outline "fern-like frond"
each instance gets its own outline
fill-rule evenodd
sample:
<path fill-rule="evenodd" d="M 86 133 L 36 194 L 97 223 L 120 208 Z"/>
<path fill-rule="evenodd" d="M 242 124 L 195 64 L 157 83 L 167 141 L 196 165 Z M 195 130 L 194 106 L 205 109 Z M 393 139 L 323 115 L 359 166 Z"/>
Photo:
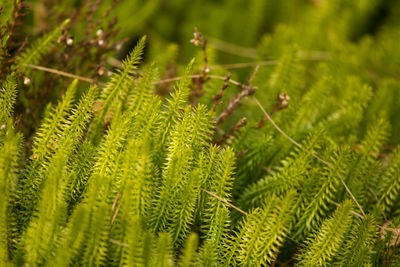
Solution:
<path fill-rule="evenodd" d="M 172 267 L 174 264 L 174 259 L 172 253 L 172 240 L 169 234 L 167 233 L 160 233 L 157 240 L 154 252 L 155 253 L 152 260 L 151 266 L 158 267 Z"/>
<path fill-rule="evenodd" d="M 197 258 L 196 249 L 197 251 L 198 242 L 198 238 L 197 234 L 193 233 L 191 234 L 190 234 L 185 243 L 184 248 L 182 252 L 182 256 L 179 261 L 179 266 L 183 267 L 187 267 L 196 266 Z"/>
<path fill-rule="evenodd" d="M 292 188 L 298 188 L 301 186 L 314 159 L 313 156 L 314 151 L 319 148 L 320 137 L 321 133 L 317 133 L 312 135 L 303 142 L 303 148 L 296 148 L 295 151 L 282 162 L 282 166 L 277 169 L 274 173 L 263 178 L 256 183 L 248 187 L 244 192 L 241 198 L 241 202 L 244 207 L 250 207 L 259 205 L 263 202 L 265 198 L 272 194 L 283 195 L 288 190 Z"/>
<path fill-rule="evenodd" d="M 62 132 L 63 126 L 66 122 L 66 119 L 72 107 L 73 102 L 74 98 L 77 88 L 78 80 L 74 80 L 67 89 L 63 98 L 53 110 L 49 113 L 49 117 L 45 118 L 41 126 L 37 132 L 33 142 L 32 156 L 32 160 L 35 162 L 41 161 L 45 157 L 52 152 L 54 146 Z"/>
<path fill-rule="evenodd" d="M 11 73 L 13 74 L 8 75 L 5 82 L 1 85 L 0 92 L 0 125 L 4 125 L 5 124 L 12 113 L 16 97 L 17 92 L 16 91 L 17 86 L 15 73 Z"/>
<path fill-rule="evenodd" d="M 369 127 L 363 139 L 362 139 L 358 153 L 354 154 L 352 159 L 349 160 L 349 171 L 345 180 L 359 202 L 365 206 L 370 202 L 375 200 L 370 193 L 375 184 L 380 183 L 381 164 L 378 157 L 383 145 L 388 138 L 390 126 L 387 121 L 382 118 L 378 118 Z M 344 194 L 344 189 L 342 189 L 342 194 Z"/>
<path fill-rule="evenodd" d="M 1 50 L 4 48 L 10 36 L 8 32 L 8 30 L 11 25 L 13 20 L 14 10 L 14 3 L 13 1 L 1 0 L 0 2 L 0 6 L 2 7 L 0 19 L 0 39 L 1 37 L 0 46 L 0 59 L 2 59 L 2 54 L 3 54 Z"/>
<path fill-rule="evenodd" d="M 14 68 L 18 69 L 26 73 L 30 73 L 31 69 L 26 66 L 26 64 L 36 65 L 40 62 L 44 55 L 48 53 L 52 48 L 55 44 L 57 40 L 62 34 L 62 30 L 69 22 L 69 18 L 63 22 L 61 26 L 57 26 L 54 30 L 44 35 L 39 39 L 32 44 L 31 47 L 26 49 L 19 54 L 16 59 Z"/>
<path fill-rule="evenodd" d="M 299 266 L 325 266 L 329 264 L 337 254 L 344 240 L 346 233 L 352 222 L 352 215 L 350 212 L 352 205 L 351 200 L 345 200 L 330 218 L 323 222 L 319 230 L 313 233 L 307 240 L 298 258 L 299 260 Z"/>
<path fill-rule="evenodd" d="M 326 133 L 342 142 L 347 139 L 344 138 L 350 136 L 353 134 L 351 130 L 358 127 L 363 117 L 363 113 L 368 103 L 372 96 L 372 88 L 368 85 L 363 83 L 358 77 L 348 76 L 344 81 L 336 85 L 335 88 L 338 88 L 337 92 L 332 92 L 334 94 L 331 98 L 338 97 L 341 99 L 341 104 L 337 107 L 337 103 L 331 108 L 335 110 L 320 124 L 325 128 Z M 335 95 L 335 94 L 339 94 L 339 96 Z"/>
<path fill-rule="evenodd" d="M 210 257 L 220 261 L 225 252 L 226 247 L 224 246 L 224 242 L 229 238 L 230 228 L 230 213 L 227 207 L 219 200 L 214 197 L 207 195 L 206 202 L 204 205 L 204 210 L 202 216 L 202 229 L 205 235 L 206 241 L 208 243 L 206 249 L 208 254 L 214 254 L 214 256 L 209 255 Z M 210 178 L 209 184 L 206 189 L 209 190 L 218 196 L 230 202 L 230 191 L 232 186 L 235 157 L 231 149 L 228 148 L 221 151 L 217 154 L 217 160 L 215 163 L 214 172 Z"/>
<path fill-rule="evenodd" d="M 31 221 L 24 238 L 26 249 L 27 247 L 27 262 L 33 265 L 38 264 L 42 264 L 55 246 L 55 241 L 60 229 L 59 223 L 62 223 L 66 216 L 66 206 L 64 194 L 67 183 L 66 178 L 67 162 L 70 156 L 80 139 L 91 116 L 91 107 L 95 101 L 97 90 L 95 87 L 91 87 L 87 93 L 83 95 L 82 99 L 77 105 L 76 109 L 72 109 L 71 114 L 65 123 L 64 128 L 59 141 L 55 147 L 55 153 L 43 171 L 42 179 L 44 184 L 39 186 L 43 188 L 40 193 L 38 216 Z"/>
<path fill-rule="evenodd" d="M 210 145 L 207 151 L 199 154 L 197 163 L 200 173 L 201 180 L 200 187 L 207 190 L 211 190 L 211 185 L 215 175 L 218 163 L 219 154 L 220 152 L 219 148 L 215 145 Z M 196 216 L 196 221 L 199 221 L 203 217 L 205 206 L 206 201 L 209 197 L 209 195 L 202 191 L 199 192 L 197 207 Z"/>
<path fill-rule="evenodd" d="M 150 205 L 151 193 L 151 184 L 153 165 L 151 161 L 148 141 L 143 140 L 132 140 L 128 142 L 122 165 L 121 184 L 118 191 L 121 192 L 122 197 L 121 212 L 127 216 L 133 216 L 137 215 L 146 216 Z"/>
<path fill-rule="evenodd" d="M 166 110 L 162 114 L 160 120 L 161 122 L 158 128 L 156 142 L 158 145 L 156 152 L 155 159 L 157 164 L 161 164 L 164 163 L 166 150 L 169 136 L 177 120 L 181 108 L 186 102 L 189 95 L 189 89 L 190 79 L 189 75 L 191 74 L 193 63 L 193 59 L 189 64 L 186 69 L 183 77 L 180 81 L 175 84 L 174 90 L 169 99 L 167 99 Z"/>
<path fill-rule="evenodd" d="M 70 266 L 75 256 L 80 253 L 79 249 L 81 248 L 84 237 L 85 222 L 87 222 L 88 212 L 84 206 L 78 206 L 74 211 L 68 223 L 63 230 L 58 239 L 57 244 L 54 251 L 48 258 L 45 264 L 46 267 L 50 267 L 55 265 L 64 267 Z"/>
<path fill-rule="evenodd" d="M 185 174 L 188 176 L 187 180 L 183 182 L 179 189 L 179 191 L 174 197 L 171 208 L 172 215 L 168 218 L 170 221 L 167 225 L 168 232 L 170 232 L 172 236 L 174 243 L 180 243 L 183 241 L 190 229 L 191 224 L 193 223 L 195 210 L 195 205 L 197 202 L 200 180 L 199 173 L 199 169 L 194 169 L 191 173 Z M 172 210 L 173 206 L 175 210 Z"/>
<path fill-rule="evenodd" d="M 238 254 L 240 265 L 247 266 L 263 266 L 267 264 L 271 264 L 277 257 L 279 251 L 289 230 L 291 221 L 293 220 L 293 210 L 295 202 L 296 194 L 294 191 L 290 191 L 282 199 L 272 196 L 266 199 L 265 206 L 261 209 L 257 209 L 253 211 L 256 215 L 245 218 L 248 220 L 252 220 L 249 227 L 241 229 L 245 232 L 241 238 Z"/>
<path fill-rule="evenodd" d="M 152 240 L 152 235 L 144 229 L 144 222 L 142 217 L 138 215 L 135 215 L 130 218 L 130 222 L 128 228 L 126 232 L 126 237 L 124 240 L 128 247 L 123 247 L 121 254 L 121 261 L 119 266 L 150 266 L 151 260 L 151 256 L 153 255 Z"/>
<path fill-rule="evenodd" d="M 349 150 L 343 149 L 333 155 L 330 167 L 324 166 L 323 172 L 315 175 L 322 176 L 317 183 L 318 187 L 316 193 L 312 196 L 307 197 L 312 200 L 306 206 L 304 210 L 298 211 L 301 214 L 295 226 L 296 230 L 295 236 L 298 237 L 303 236 L 317 227 L 328 211 L 328 207 L 333 200 L 340 185 L 340 178 L 343 174 L 348 158 Z M 304 192 L 305 194 L 309 194 L 309 192 Z"/>
<path fill-rule="evenodd" d="M 48 176 L 49 166 L 53 165 L 52 158 L 60 159 L 64 156 L 66 161 L 68 157 L 59 151 L 58 156 L 54 156 L 58 142 L 63 138 L 64 131 L 70 123 L 68 116 L 71 109 L 77 81 L 74 81 L 68 89 L 63 99 L 44 121 L 37 134 L 33 142 L 32 156 L 23 179 L 20 180 L 17 189 L 14 202 L 13 214 L 18 224 L 21 232 L 27 226 L 40 194 L 40 190 L 43 180 Z M 77 139 L 69 144 L 71 148 L 80 140 Z"/>
<path fill-rule="evenodd" d="M 69 211 L 78 203 L 79 203 L 83 196 L 83 192 L 85 191 L 87 182 L 92 172 L 92 165 L 94 160 L 94 156 L 95 149 L 90 141 L 86 141 L 81 144 L 74 158 L 74 162 L 70 168 L 66 179 L 68 184 L 65 194 L 65 199 L 69 206 Z"/>
<path fill-rule="evenodd" d="M 99 202 L 94 209 L 93 206 L 88 206 L 92 209 L 89 212 L 88 220 L 83 224 L 86 225 L 84 240 L 82 243 L 83 247 L 80 248 L 81 252 L 80 266 L 99 266 L 105 264 L 106 260 L 108 244 L 109 240 L 109 225 L 111 213 L 110 207 L 104 202 Z"/>
<path fill-rule="evenodd" d="M 280 59 L 279 63 L 276 67 L 270 78 L 269 83 L 269 92 L 271 104 L 275 99 L 279 93 L 284 92 L 290 93 L 292 96 L 292 92 L 294 92 L 297 90 L 293 90 L 299 83 L 295 83 L 296 79 L 296 75 L 299 71 L 299 67 L 300 66 L 296 65 L 297 57 L 296 58 L 297 49 L 294 45 L 286 47 L 286 52 Z"/>
<path fill-rule="evenodd" d="M 137 68 L 137 64 L 139 64 L 142 58 L 143 51 L 145 46 L 146 37 L 145 36 L 140 39 L 135 47 L 129 54 L 123 62 L 122 68 L 118 72 L 112 76 L 110 81 L 103 90 L 101 94 L 100 99 L 102 105 L 99 113 L 96 118 L 96 122 L 101 126 L 106 116 L 110 111 L 110 109 L 118 107 L 122 103 L 126 97 L 134 82 L 132 75 Z M 98 130 L 96 127 L 94 130 Z"/>
<path fill-rule="evenodd" d="M 129 136 L 134 139 L 148 139 L 149 143 L 155 142 L 154 137 L 156 135 L 157 127 L 160 123 L 161 101 L 159 97 L 155 96 L 151 96 L 143 103 L 141 109 L 136 112 L 134 111 L 128 111 L 134 116 L 133 121 L 131 128 L 130 134 Z"/>
<path fill-rule="evenodd" d="M 199 250 L 199 254 L 198 265 L 200 266 L 209 267 L 218 266 L 219 262 L 220 259 L 217 258 L 217 254 L 215 246 L 212 242 L 208 241 L 205 241 L 202 245 Z M 236 259 L 233 254 L 232 259 L 232 261 Z"/>
<path fill-rule="evenodd" d="M 389 136 L 390 128 L 388 121 L 384 118 L 379 118 L 374 121 L 367 131 L 361 143 L 360 148 L 361 152 L 366 156 L 372 158 L 376 158 L 378 153 L 382 149 L 382 145 L 386 142 Z"/>
<path fill-rule="evenodd" d="M 53 248 L 54 248 L 56 237 L 60 230 L 59 224 L 65 220 L 66 210 L 65 204 L 61 196 L 62 181 L 64 180 L 66 167 L 66 158 L 64 155 L 60 154 L 52 160 L 52 162 L 49 166 L 45 177 L 43 188 L 40 193 L 40 197 L 36 216 L 31 220 L 23 238 L 24 247 L 26 251 L 26 263 L 29 265 L 39 265 L 44 263 L 47 256 L 51 253 Z"/>
<path fill-rule="evenodd" d="M 193 170 L 194 163 L 196 155 L 201 147 L 206 144 L 209 138 L 208 134 L 211 127 L 211 116 L 204 106 L 200 105 L 194 110 L 190 107 L 186 107 L 179 121 L 171 134 L 170 142 L 168 147 L 167 162 L 163 170 L 162 185 L 152 210 L 152 225 L 156 231 L 165 229 L 167 221 L 171 218 L 180 205 L 187 205 L 191 206 L 193 201 L 197 198 L 200 182 L 199 171 L 194 175 Z M 187 199 L 176 206 L 177 197 L 184 188 L 194 198 L 191 200 Z M 176 229 L 180 229 L 181 225 L 184 221 L 179 220 L 174 222 Z M 190 217 L 184 216 L 185 219 L 191 220 L 192 215 L 188 214 L 184 211 Z M 181 196 L 186 199 L 189 196 Z M 174 241 L 177 236 L 174 236 Z"/>
<path fill-rule="evenodd" d="M 399 198 L 400 192 L 400 147 L 397 147 L 395 151 L 394 151 L 392 155 L 392 159 L 390 165 L 387 169 L 383 175 L 383 186 L 381 187 L 380 200 L 380 206 L 384 209 L 385 213 L 390 213 L 395 205 Z"/>
<path fill-rule="evenodd" d="M 0 130 L 1 131 L 5 131 L 4 136 L 4 141 L 0 146 L 0 266 L 8 266 L 10 262 L 9 259 L 9 234 L 16 229 L 11 229 L 12 225 L 10 221 L 10 195 L 14 192 L 16 184 L 16 170 L 19 153 L 19 149 L 21 140 L 20 136 L 15 133 L 11 120 L 9 120 L 6 128 Z"/>
<path fill-rule="evenodd" d="M 149 66 L 143 69 L 144 74 L 135 83 L 133 88 L 128 96 L 128 108 L 134 112 L 136 112 L 142 109 L 144 104 L 149 101 L 149 100 L 153 95 L 154 86 L 153 82 L 157 79 L 158 71 L 154 63 Z"/>
<path fill-rule="evenodd" d="M 345 242 L 344 246 L 341 247 L 337 257 L 337 262 L 333 265 L 338 266 L 350 266 L 354 267 L 361 266 L 367 266 L 371 261 L 371 256 L 374 252 L 373 246 L 375 242 L 375 238 L 377 237 L 377 231 L 376 222 L 372 216 L 368 215 L 366 218 L 358 219 L 356 224 L 352 228 L 350 232 L 350 237 Z"/>

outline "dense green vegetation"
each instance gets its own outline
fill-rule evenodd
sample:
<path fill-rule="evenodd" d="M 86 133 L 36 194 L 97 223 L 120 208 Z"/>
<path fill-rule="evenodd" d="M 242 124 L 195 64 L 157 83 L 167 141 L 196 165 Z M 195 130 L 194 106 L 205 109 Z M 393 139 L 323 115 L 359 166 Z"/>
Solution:
<path fill-rule="evenodd" d="M 400 2 L 386 0 L 294 0 L 290 1 L 260 0 L 237 1 L 163 0 L 35 0 L 0 0 L 0 266 L 400 266 Z"/>

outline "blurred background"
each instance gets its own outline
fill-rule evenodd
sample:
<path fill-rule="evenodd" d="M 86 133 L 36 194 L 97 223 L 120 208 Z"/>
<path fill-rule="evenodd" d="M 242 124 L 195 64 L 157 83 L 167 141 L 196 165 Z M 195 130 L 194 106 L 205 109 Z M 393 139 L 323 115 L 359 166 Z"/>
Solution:
<path fill-rule="evenodd" d="M 32 21 L 31 28 L 26 31 L 38 34 L 52 29 L 55 23 L 60 23 L 74 12 L 81 14 L 88 13 L 90 9 L 95 10 L 92 19 L 100 18 L 107 12 L 111 12 L 102 23 L 107 24 L 114 16 L 118 19 L 116 26 L 119 30 L 117 37 L 121 39 L 128 38 L 128 44 L 133 44 L 141 36 L 146 34 L 149 38 L 149 46 L 163 51 L 168 44 L 175 44 L 179 46 L 178 58 L 182 61 L 188 61 L 193 55 L 195 47 L 189 43 L 195 27 L 212 41 L 213 38 L 241 46 L 255 48 L 264 45 L 269 45 L 269 35 L 278 31 L 281 39 L 292 39 L 303 49 L 322 49 L 334 44 L 329 43 L 347 40 L 356 42 L 369 35 L 375 35 L 386 28 L 400 25 L 400 1 L 393 0 L 245 0 L 114 0 L 37 0 L 28 2 L 33 12 L 28 16 Z M 79 25 L 74 25 L 75 38 L 87 38 L 79 34 L 86 29 L 85 20 L 81 20 Z M 226 60 L 239 60 L 222 52 L 217 55 Z M 271 55 L 278 53 L 275 48 L 270 51 Z M 218 48 L 224 45 L 219 44 Z"/>
<path fill-rule="evenodd" d="M 27 5 L 18 33 L 13 36 L 15 45 L 12 52 L 16 53 L 24 43 L 28 46 L 37 38 L 49 32 L 69 18 L 68 33 L 61 42 L 73 39 L 73 45 L 67 44 L 56 47 L 54 52 L 42 61 L 41 65 L 106 82 L 107 72 L 115 69 L 141 36 L 146 35 L 148 39 L 144 59 L 144 65 L 155 62 L 159 68 L 160 80 L 179 76 L 192 58 L 196 58 L 195 72 L 200 73 L 205 63 L 202 49 L 191 42 L 195 27 L 202 33 L 207 41 L 207 59 L 212 74 L 224 76 L 230 71 L 233 79 L 245 82 L 256 65 L 260 63 L 260 68 L 252 83 L 262 89 L 257 92 L 258 99 L 266 106 L 273 106 L 279 93 L 289 93 L 292 104 L 301 101 L 300 97 L 313 85 L 315 80 L 329 69 L 330 76 L 335 77 L 332 100 L 332 110 L 356 103 L 363 107 L 369 104 L 368 114 L 359 124 L 365 128 L 376 115 L 385 113 L 393 128 L 391 139 L 393 143 L 400 143 L 400 89 L 397 81 L 400 77 L 400 1 L 395 0 L 192 0 L 33 0 L 25 1 Z M 26 132 L 24 136 L 30 136 L 44 112 L 47 103 L 56 101 L 70 80 L 43 73 L 43 80 L 35 81 L 20 95 L 21 103 L 17 109 L 24 124 L 32 124 L 30 132 Z M 358 84 L 368 84 L 377 96 L 371 103 L 361 90 L 353 90 L 353 95 L 343 103 L 336 100 L 345 95 L 340 89 L 346 87 L 345 81 L 356 75 Z M 232 126 L 242 115 L 252 118 L 261 116 L 260 110 L 253 104 L 243 108 L 237 117 L 233 117 L 225 123 Z M 222 81 L 209 80 L 204 87 L 205 94 L 215 95 L 221 86 Z M 171 89 L 171 84 L 156 89 L 164 97 Z M 350 116 L 348 120 L 349 128 L 355 127 L 357 119 Z M 235 94 L 233 89 L 226 93 L 227 99 Z M 210 102 L 212 97 L 205 97 L 203 101 Z M 40 85 L 47 79 L 45 88 Z"/>

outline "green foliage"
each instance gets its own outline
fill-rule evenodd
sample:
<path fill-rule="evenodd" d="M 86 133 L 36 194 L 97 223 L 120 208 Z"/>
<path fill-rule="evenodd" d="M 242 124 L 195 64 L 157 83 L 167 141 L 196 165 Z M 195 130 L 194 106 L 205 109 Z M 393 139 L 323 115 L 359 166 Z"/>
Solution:
<path fill-rule="evenodd" d="M 237 250 L 239 262 L 239 265 L 248 266 L 260 266 L 270 264 L 276 259 L 279 249 L 282 245 L 285 238 L 288 233 L 290 226 L 296 194 L 292 191 L 291 191 L 282 199 L 272 196 L 265 200 L 265 206 L 261 209 L 255 209 L 249 217 L 249 223 L 245 223 L 237 236 L 240 240 L 239 248 Z"/>
<path fill-rule="evenodd" d="M 308 238 L 302 251 L 299 256 L 299 266 L 324 266 L 328 265 L 340 248 L 340 247 L 344 240 L 347 231 L 351 225 L 352 219 L 350 212 L 352 206 L 350 201 L 345 201 L 335 212 L 332 217 L 323 222 L 319 230 L 314 233 Z"/>
<path fill-rule="evenodd" d="M 340 250 L 340 254 L 338 258 L 337 266 L 364 266 L 372 263 L 371 256 L 373 253 L 373 249 L 374 241 L 376 237 L 377 233 L 377 228 L 374 219 L 370 216 L 363 219 L 359 219 L 351 230 L 350 233 L 350 238 L 346 240 L 344 246 Z"/>
<path fill-rule="evenodd" d="M 313 186 L 311 192 L 304 191 L 313 195 L 307 196 L 304 202 L 299 204 L 303 207 L 298 211 L 299 217 L 296 225 L 297 231 L 295 236 L 302 235 L 314 229 L 318 226 L 322 218 L 324 218 L 329 210 L 328 207 L 333 200 L 337 191 L 340 185 L 340 177 L 342 176 L 346 162 L 348 151 L 343 150 L 333 155 L 332 163 L 330 167 L 324 166 L 324 170 L 320 173 L 321 177 L 319 183 Z"/>
<path fill-rule="evenodd" d="M 0 262 L 2 266 L 7 266 L 11 263 L 8 256 L 8 247 L 10 234 L 12 227 L 10 220 L 10 207 L 9 205 L 10 195 L 14 192 L 17 180 L 17 173 L 19 150 L 20 152 L 21 137 L 17 134 L 15 132 L 12 126 L 12 121 L 8 120 L 8 126 L 1 131 L 5 131 L 4 139 L 0 147 L 0 188 L 1 192 L 0 201 L 0 236 L 1 240 L 0 255 Z"/>
<path fill-rule="evenodd" d="M 194 233 L 192 233 L 188 238 L 185 245 L 185 248 L 182 254 L 182 258 L 179 264 L 181 266 L 195 266 L 196 262 L 196 251 L 198 243 L 198 236 Z"/>
<path fill-rule="evenodd" d="M 44 55 L 48 53 L 55 44 L 57 40 L 62 34 L 62 29 L 70 22 L 67 20 L 62 23 L 62 25 L 57 27 L 52 31 L 44 35 L 39 39 L 29 48 L 25 50 L 19 54 L 15 61 L 15 68 L 20 70 L 28 74 L 31 70 L 30 68 L 27 68 L 26 64 L 36 65 L 40 62 Z"/>
<path fill-rule="evenodd" d="M 316 134 L 307 139 L 303 145 L 303 148 L 299 148 L 284 160 L 283 159 L 282 165 L 278 170 L 271 175 L 259 180 L 256 184 L 250 186 L 243 194 L 243 200 L 244 204 L 250 206 L 259 204 L 263 202 L 265 197 L 271 194 L 283 195 L 290 189 L 299 187 L 303 184 L 304 180 L 314 158 L 313 157 L 314 150 L 318 147 L 318 134 Z"/>
<path fill-rule="evenodd" d="M 0 124 L 2 125 L 6 123 L 12 113 L 13 108 L 16 98 L 16 89 L 17 87 L 15 74 L 14 73 L 7 76 L 6 80 L 2 85 L 0 92 L 0 108 L 1 106 L 0 115 Z"/>
<path fill-rule="evenodd" d="M 392 159 L 390 164 L 387 168 L 383 177 L 384 178 L 380 196 L 380 200 L 381 206 L 385 212 L 390 212 L 397 201 L 399 196 L 400 191 L 400 150 L 398 147 L 392 155 Z"/>
<path fill-rule="evenodd" d="M 0 0 L 0 266 L 355 266 L 396 266 L 400 264 L 400 157 L 399 82 L 400 4 L 395 1 L 374 0 L 290 1 L 257 0 L 241 1 L 182 0 L 176 1 L 106 0 L 86 1 L 52 0 L 12 1 Z"/>

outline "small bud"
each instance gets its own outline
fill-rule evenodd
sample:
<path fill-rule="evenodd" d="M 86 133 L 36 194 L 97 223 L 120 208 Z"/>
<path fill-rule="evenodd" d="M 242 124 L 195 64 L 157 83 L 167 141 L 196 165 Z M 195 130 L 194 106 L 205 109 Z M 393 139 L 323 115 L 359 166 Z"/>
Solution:
<path fill-rule="evenodd" d="M 211 72 L 210 71 L 210 68 L 208 66 L 203 70 L 207 73 Z"/>
<path fill-rule="evenodd" d="M 286 93 L 280 93 L 278 96 L 278 104 L 282 110 L 282 108 L 286 108 L 289 104 L 290 96 Z"/>
<path fill-rule="evenodd" d="M 111 71 L 107 71 L 107 74 L 109 77 L 113 75 L 113 72 Z"/>
<path fill-rule="evenodd" d="M 194 44 L 196 46 L 197 46 L 201 43 L 200 42 L 198 39 L 194 38 L 189 41 Z"/>
<path fill-rule="evenodd" d="M 66 44 L 70 46 L 73 44 L 73 38 L 69 37 L 68 39 L 67 37 Z"/>
<path fill-rule="evenodd" d="M 29 85 L 31 81 L 30 78 L 25 76 L 23 79 L 24 86 L 25 85 Z"/>
<path fill-rule="evenodd" d="M 98 71 L 99 76 L 100 75 L 103 75 L 104 73 L 104 67 L 101 67 Z"/>
<path fill-rule="evenodd" d="M 122 43 L 117 43 L 115 47 L 116 51 L 120 51 L 122 48 Z"/>
<path fill-rule="evenodd" d="M 5 129 L 6 127 L 6 125 L 4 123 L 2 126 L 1 124 L 1 129 Z"/>
<path fill-rule="evenodd" d="M 104 40 L 100 39 L 98 42 L 98 45 L 103 46 L 104 44 Z"/>
<path fill-rule="evenodd" d="M 290 100 L 290 96 L 286 93 L 280 93 L 279 95 L 279 99 L 282 100 Z"/>
<path fill-rule="evenodd" d="M 96 35 L 100 37 L 101 35 L 102 37 L 103 33 L 102 29 L 98 29 L 96 32 Z"/>
<path fill-rule="evenodd" d="M 193 36 L 194 36 L 192 40 L 189 41 L 194 44 L 196 46 L 200 45 L 204 40 L 203 41 L 203 37 L 202 35 L 198 30 L 196 27 L 195 30 L 193 34 Z"/>

